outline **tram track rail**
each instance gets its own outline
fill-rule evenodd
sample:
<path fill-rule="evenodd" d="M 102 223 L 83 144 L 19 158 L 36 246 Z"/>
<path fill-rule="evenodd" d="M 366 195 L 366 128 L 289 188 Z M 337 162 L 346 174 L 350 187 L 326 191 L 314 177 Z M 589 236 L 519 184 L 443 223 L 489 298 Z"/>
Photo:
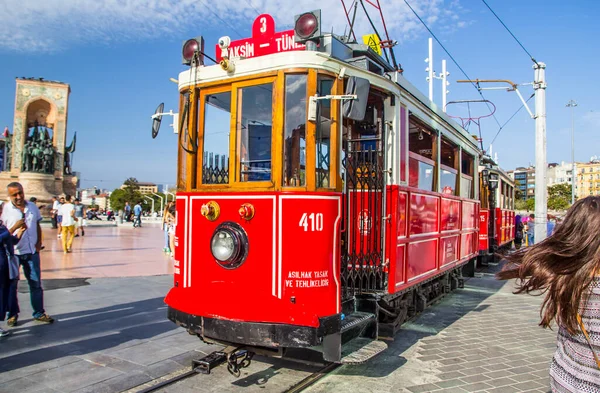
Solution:
<path fill-rule="evenodd" d="M 185 368 L 174 372 L 124 391 L 123 393 L 149 393 L 158 391 L 169 386 L 185 380 L 196 375 L 208 375 L 194 368 L 186 369 Z M 303 378 L 284 390 L 280 393 L 300 393 L 314 384 L 341 366 L 343 364 L 329 363 L 318 370 Z M 216 367 L 227 367 L 227 364 Z"/>

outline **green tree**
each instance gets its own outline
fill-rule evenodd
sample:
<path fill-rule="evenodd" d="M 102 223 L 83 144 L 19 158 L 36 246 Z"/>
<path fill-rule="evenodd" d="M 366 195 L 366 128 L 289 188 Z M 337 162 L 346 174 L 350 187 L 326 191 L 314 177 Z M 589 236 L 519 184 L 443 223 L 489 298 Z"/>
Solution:
<path fill-rule="evenodd" d="M 571 191 L 572 187 L 571 184 L 564 183 L 562 184 L 558 184 L 548 187 L 548 208 L 552 210 L 566 210 L 570 205 L 571 195 Z"/>
<path fill-rule="evenodd" d="M 525 203 L 526 210 L 532 212 L 535 210 L 535 198 L 530 198 L 526 200 Z"/>
<path fill-rule="evenodd" d="M 521 185 L 519 181 L 520 180 L 515 180 L 514 190 L 515 194 L 515 199 L 516 201 L 520 201 L 524 199 L 523 193 L 521 189 L 518 187 Z"/>
<path fill-rule="evenodd" d="M 136 203 L 141 202 L 143 198 L 139 190 L 138 180 L 132 177 L 125 180 L 123 188 L 116 189 L 111 193 L 110 200 L 112 209 L 116 211 L 120 210 L 124 208 L 126 202 L 129 202 L 131 206 L 135 205 Z"/>

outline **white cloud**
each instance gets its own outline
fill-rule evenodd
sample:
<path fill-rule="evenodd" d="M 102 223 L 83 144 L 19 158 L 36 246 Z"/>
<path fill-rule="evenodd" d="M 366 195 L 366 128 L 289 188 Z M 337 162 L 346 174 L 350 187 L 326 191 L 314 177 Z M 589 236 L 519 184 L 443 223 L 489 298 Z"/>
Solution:
<path fill-rule="evenodd" d="M 244 36 L 250 36 L 248 25 L 257 15 L 256 10 L 272 14 L 278 26 L 277 30 L 291 27 L 294 14 L 320 8 L 322 12 L 323 30 L 330 31 L 332 27 L 337 34 L 342 34 L 348 25 L 340 2 L 335 0 L 164 0 L 4 0 L 3 11 L 0 15 L 0 49 L 23 52 L 56 52 L 77 44 L 93 42 L 107 44 L 132 41 L 169 35 L 179 35 L 194 25 L 201 32 L 217 27 L 224 34 L 228 34 L 234 39 L 240 38 L 236 32 Z M 402 0 L 382 0 L 381 4 L 391 38 L 401 41 L 413 39 L 425 30 Z M 456 26 L 462 8 L 457 0 L 410 0 L 411 5 L 430 26 L 444 28 L 446 24 Z M 356 30 L 361 34 L 372 31 L 359 5 Z M 366 6 L 380 33 L 384 34 L 378 11 L 366 2 Z"/>

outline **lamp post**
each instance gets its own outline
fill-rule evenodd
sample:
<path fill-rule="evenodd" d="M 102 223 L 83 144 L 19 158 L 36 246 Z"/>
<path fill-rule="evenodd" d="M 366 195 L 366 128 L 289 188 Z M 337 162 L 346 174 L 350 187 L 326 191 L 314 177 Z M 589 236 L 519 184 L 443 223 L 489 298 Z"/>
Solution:
<path fill-rule="evenodd" d="M 574 108 L 578 105 L 576 101 L 570 100 L 565 106 L 571 108 L 571 119 L 572 123 L 571 138 L 571 150 L 572 172 L 572 185 L 571 200 L 571 204 L 574 204 L 575 200 L 575 175 L 576 177 L 575 169 L 574 146 Z"/>
<path fill-rule="evenodd" d="M 154 212 L 154 203 L 155 203 L 154 199 L 148 196 L 145 196 L 144 194 L 144 198 L 148 199 L 152 202 L 151 207 L 152 205 L 151 209 L 153 215 Z"/>
<path fill-rule="evenodd" d="M 164 191 L 166 200 L 168 203 L 168 199 L 167 195 L 171 195 L 173 197 L 173 201 L 175 201 L 175 194 L 172 193 L 167 191 Z"/>
<path fill-rule="evenodd" d="M 154 195 L 160 198 L 161 202 L 161 215 L 163 211 L 164 213 L 164 201 L 162 196 L 156 193 L 152 193 L 152 195 Z M 165 196 L 166 198 L 166 195 Z"/>

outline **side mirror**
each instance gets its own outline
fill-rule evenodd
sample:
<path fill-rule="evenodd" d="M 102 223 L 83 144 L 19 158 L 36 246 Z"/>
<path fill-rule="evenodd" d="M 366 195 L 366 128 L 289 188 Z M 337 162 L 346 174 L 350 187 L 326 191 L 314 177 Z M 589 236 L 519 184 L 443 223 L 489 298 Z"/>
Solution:
<path fill-rule="evenodd" d="M 355 95 L 358 97 L 353 100 L 344 100 L 342 108 L 343 116 L 352 120 L 361 121 L 364 119 L 366 111 L 370 87 L 370 83 L 367 79 L 351 76 L 347 82 L 345 95 Z"/>
<path fill-rule="evenodd" d="M 155 139 L 159 132 L 160 127 L 162 119 L 162 114 L 164 110 L 164 103 L 162 103 L 156 108 L 155 113 L 152 117 L 153 121 L 152 126 L 152 138 Z"/>

